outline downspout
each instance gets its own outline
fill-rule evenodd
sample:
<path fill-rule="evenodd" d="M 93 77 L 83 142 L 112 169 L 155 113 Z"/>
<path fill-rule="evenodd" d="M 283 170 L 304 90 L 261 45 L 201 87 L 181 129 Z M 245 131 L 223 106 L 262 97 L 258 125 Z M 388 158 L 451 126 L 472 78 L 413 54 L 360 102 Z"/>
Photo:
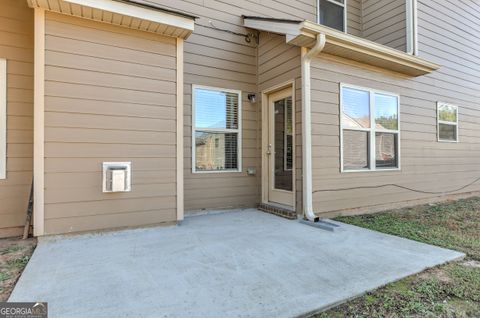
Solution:
<path fill-rule="evenodd" d="M 326 41 L 325 34 L 318 34 L 317 36 L 315 45 L 308 52 L 306 47 L 302 47 L 302 129 L 302 145 L 303 167 L 303 206 L 304 216 L 310 221 L 315 222 L 319 222 L 319 217 L 314 214 L 312 199 L 312 152 L 311 129 L 311 60 L 319 54 L 324 48 Z"/>

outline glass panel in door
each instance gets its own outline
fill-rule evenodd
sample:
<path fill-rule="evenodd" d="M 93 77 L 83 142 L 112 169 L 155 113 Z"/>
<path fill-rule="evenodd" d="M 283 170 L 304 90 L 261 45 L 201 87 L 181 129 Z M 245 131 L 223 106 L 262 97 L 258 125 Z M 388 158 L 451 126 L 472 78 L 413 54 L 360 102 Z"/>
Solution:
<path fill-rule="evenodd" d="M 293 134 L 292 111 L 292 100 L 291 96 L 274 102 L 274 184 L 274 189 L 280 190 L 291 191 L 293 190 L 293 176 L 292 172 L 293 162 Z"/>

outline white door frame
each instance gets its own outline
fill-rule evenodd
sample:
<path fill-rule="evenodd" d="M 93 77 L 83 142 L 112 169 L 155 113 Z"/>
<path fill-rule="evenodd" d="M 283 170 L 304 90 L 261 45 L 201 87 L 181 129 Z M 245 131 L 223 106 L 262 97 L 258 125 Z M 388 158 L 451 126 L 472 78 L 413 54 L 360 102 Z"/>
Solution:
<path fill-rule="evenodd" d="M 295 212 L 296 208 L 296 127 L 295 123 L 296 113 L 295 80 L 290 80 L 262 91 L 262 110 L 261 112 L 262 116 L 261 120 L 262 132 L 262 145 L 261 154 L 262 162 L 261 179 L 262 199 L 262 203 L 266 204 L 270 204 L 269 199 L 269 177 L 270 173 L 269 168 L 269 156 L 267 156 L 269 136 L 269 128 L 265 129 L 262 127 L 269 127 L 269 115 L 268 111 L 270 106 L 269 103 L 269 95 L 285 89 L 291 88 L 292 92 L 292 119 L 294 136 L 293 137 L 293 146 L 294 152 L 292 174 L 293 182 L 292 187 L 293 197 L 291 206 Z"/>

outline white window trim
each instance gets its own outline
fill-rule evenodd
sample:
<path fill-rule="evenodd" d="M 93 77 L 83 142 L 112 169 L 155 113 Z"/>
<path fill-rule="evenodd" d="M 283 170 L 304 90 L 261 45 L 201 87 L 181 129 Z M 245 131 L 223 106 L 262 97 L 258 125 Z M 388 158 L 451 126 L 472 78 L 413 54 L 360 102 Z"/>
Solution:
<path fill-rule="evenodd" d="M 239 90 L 227 89 L 223 88 L 199 85 L 192 84 L 192 143 L 191 147 L 192 151 L 192 173 L 198 174 L 221 173 L 242 173 L 242 102 L 242 92 Z M 238 129 L 199 129 L 199 130 L 208 132 L 233 133 L 238 133 L 237 147 L 238 165 L 238 169 L 226 170 L 211 170 L 213 171 L 196 170 L 196 160 L 195 133 L 196 129 L 195 106 L 195 101 L 196 89 L 203 89 L 216 91 L 220 91 L 238 94 L 239 98 L 238 111 Z"/>
<path fill-rule="evenodd" d="M 406 21 L 407 43 L 407 53 L 413 55 L 418 56 L 418 5 L 417 0 L 406 0 Z"/>
<path fill-rule="evenodd" d="M 348 4 L 347 6 L 348 0 L 344 0 L 344 3 L 341 3 L 334 0 L 325 0 L 329 2 L 337 5 L 344 8 L 344 33 L 347 33 L 348 26 L 347 25 L 348 17 L 347 12 Z M 317 9 L 317 14 L 316 21 L 317 19 L 317 24 L 321 24 L 320 17 L 320 0 L 318 0 L 316 1 Z M 343 31 L 338 31 L 341 32 Z"/>
<path fill-rule="evenodd" d="M 7 123 L 6 117 L 7 117 L 6 111 L 7 107 L 7 62 L 5 58 L 0 58 L 0 179 L 6 179 L 6 173 L 7 155 L 6 157 L 7 142 L 6 137 L 7 131 L 6 127 Z"/>
<path fill-rule="evenodd" d="M 459 119 L 459 107 L 455 105 L 443 102 L 437 102 L 437 141 L 439 142 L 454 143 L 458 143 L 459 141 L 459 129 L 458 125 Z M 440 120 L 439 115 L 439 110 L 441 106 L 445 106 L 454 107 L 456 111 L 456 122 L 453 122 Z M 439 128 L 440 124 L 454 125 L 456 128 L 456 140 L 451 140 L 441 139 L 440 136 L 440 130 Z"/>
<path fill-rule="evenodd" d="M 400 124 L 401 126 L 400 109 L 400 95 L 390 92 L 378 90 L 344 83 L 340 83 L 340 89 L 339 93 L 340 97 L 340 112 L 339 116 L 340 124 L 340 173 L 372 172 L 399 171 L 401 170 L 401 132 Z M 369 157 L 369 168 L 363 169 L 357 169 L 353 170 L 349 169 L 344 169 L 344 165 L 343 158 L 344 160 L 343 147 L 343 132 L 344 130 L 342 117 L 343 115 L 343 96 L 342 92 L 343 88 L 348 88 L 365 91 L 369 92 L 370 110 L 370 128 L 345 128 L 345 130 L 364 131 L 369 132 L 369 137 L 368 141 L 370 148 L 368 153 Z M 380 94 L 397 97 L 397 105 L 398 125 L 397 130 L 379 129 L 375 129 L 374 100 L 374 94 Z M 393 168 L 376 168 L 375 137 L 376 132 L 394 133 L 398 134 L 397 141 L 397 167 Z"/>

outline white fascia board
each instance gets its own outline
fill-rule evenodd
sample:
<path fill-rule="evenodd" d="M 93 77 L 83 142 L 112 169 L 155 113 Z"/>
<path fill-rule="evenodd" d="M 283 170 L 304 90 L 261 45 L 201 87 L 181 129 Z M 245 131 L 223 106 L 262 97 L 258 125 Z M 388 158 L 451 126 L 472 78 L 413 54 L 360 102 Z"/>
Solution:
<path fill-rule="evenodd" d="M 66 2 L 92 8 L 107 11 L 144 20 L 146 20 L 179 28 L 181 28 L 193 31 L 194 29 L 194 20 L 166 12 L 157 11 L 111 0 L 63 0 Z"/>
<path fill-rule="evenodd" d="M 244 18 L 244 26 L 248 28 L 255 29 L 261 31 L 269 32 L 279 34 L 283 34 L 287 35 L 296 36 L 299 34 L 299 27 L 300 23 L 292 22 L 287 22 L 267 21 L 248 18 Z"/>

